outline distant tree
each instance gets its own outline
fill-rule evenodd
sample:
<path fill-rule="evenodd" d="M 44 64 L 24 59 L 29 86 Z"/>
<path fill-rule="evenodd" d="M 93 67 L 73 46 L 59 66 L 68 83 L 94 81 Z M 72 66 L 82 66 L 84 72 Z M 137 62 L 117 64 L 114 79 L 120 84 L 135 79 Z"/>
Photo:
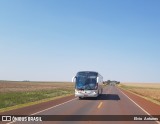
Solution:
<path fill-rule="evenodd" d="M 106 83 L 109 84 L 112 82 L 109 80 L 107 80 Z"/>
<path fill-rule="evenodd" d="M 117 80 L 117 84 L 120 84 L 119 80 L 118 82 Z"/>

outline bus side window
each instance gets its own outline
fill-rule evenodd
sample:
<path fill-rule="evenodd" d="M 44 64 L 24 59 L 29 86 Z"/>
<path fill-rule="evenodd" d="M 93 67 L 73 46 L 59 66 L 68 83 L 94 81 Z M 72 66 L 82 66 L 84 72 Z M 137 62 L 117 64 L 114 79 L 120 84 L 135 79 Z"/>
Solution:
<path fill-rule="evenodd" d="M 96 79 L 93 79 L 93 83 L 96 84 Z"/>

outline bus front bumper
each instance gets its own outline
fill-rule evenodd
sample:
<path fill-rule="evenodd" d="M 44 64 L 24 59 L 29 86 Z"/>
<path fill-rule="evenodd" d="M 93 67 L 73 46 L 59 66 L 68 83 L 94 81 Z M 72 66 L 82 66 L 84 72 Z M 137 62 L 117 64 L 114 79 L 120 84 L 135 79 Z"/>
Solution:
<path fill-rule="evenodd" d="M 84 91 L 84 92 L 75 91 L 75 97 L 97 97 L 98 95 L 99 94 L 95 91 L 90 92 L 88 93 Z"/>

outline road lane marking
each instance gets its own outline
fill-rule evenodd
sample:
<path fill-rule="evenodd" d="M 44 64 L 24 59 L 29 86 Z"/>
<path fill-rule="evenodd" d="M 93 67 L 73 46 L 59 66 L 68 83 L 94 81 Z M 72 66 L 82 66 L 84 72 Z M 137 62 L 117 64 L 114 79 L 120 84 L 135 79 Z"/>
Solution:
<path fill-rule="evenodd" d="M 77 99 L 78 98 L 73 98 L 75 99 L 72 99 L 68 101 L 62 103 L 48 108 L 46 109 L 44 109 L 42 110 L 29 115 L 27 117 L 31 115 L 35 115 L 42 112 L 52 109 L 65 104 Z M 17 122 L 15 121 L 16 122 L 13 121 L 6 124 L 11 124 Z"/>
<path fill-rule="evenodd" d="M 149 113 L 145 110 L 133 100 L 122 91 L 118 88 L 119 90 L 120 91 L 130 100 L 143 111 L 148 115 L 152 117 Z M 160 122 L 158 121 L 154 121 L 157 122 L 159 124 L 160 124 Z"/>
<path fill-rule="evenodd" d="M 98 108 L 98 109 L 102 106 L 103 102 L 100 102 L 97 108 Z"/>
<path fill-rule="evenodd" d="M 50 109 L 52 109 L 65 104 L 70 102 L 78 98 L 73 98 L 75 99 L 72 99 L 63 103 L 53 106 L 43 110 L 37 112 L 30 115 L 33 115 L 46 111 Z"/>

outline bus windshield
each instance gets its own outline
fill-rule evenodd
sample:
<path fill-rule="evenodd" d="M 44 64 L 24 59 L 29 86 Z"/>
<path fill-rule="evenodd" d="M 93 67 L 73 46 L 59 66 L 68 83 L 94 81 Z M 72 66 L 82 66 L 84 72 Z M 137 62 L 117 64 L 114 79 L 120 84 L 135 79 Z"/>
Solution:
<path fill-rule="evenodd" d="M 95 90 L 97 87 L 96 81 L 97 83 L 96 78 L 98 76 L 84 76 L 80 75 L 76 77 L 76 89 L 81 90 Z"/>

